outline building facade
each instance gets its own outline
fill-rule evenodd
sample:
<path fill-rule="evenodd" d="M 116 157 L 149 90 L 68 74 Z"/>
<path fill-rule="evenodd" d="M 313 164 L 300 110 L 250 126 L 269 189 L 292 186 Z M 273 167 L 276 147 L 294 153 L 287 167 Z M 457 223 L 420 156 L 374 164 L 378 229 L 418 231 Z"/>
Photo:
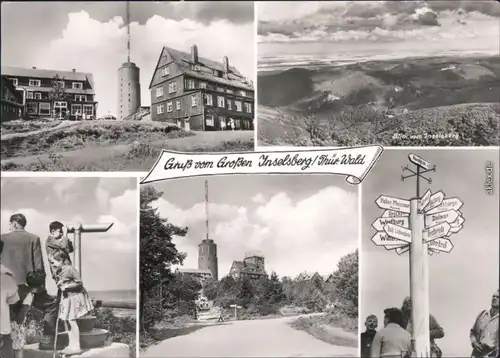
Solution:
<path fill-rule="evenodd" d="M 122 120 L 136 113 L 141 107 L 140 73 L 140 69 L 132 62 L 126 62 L 118 69 L 118 95 L 119 93 L 117 115 L 118 120 Z"/>
<path fill-rule="evenodd" d="M 254 90 L 253 83 L 249 81 L 234 67 L 229 65 L 229 59 L 225 57 L 219 62 L 206 59 L 198 56 L 198 50 L 195 44 L 191 49 L 191 53 L 182 52 L 168 47 L 163 47 L 149 87 L 151 95 L 151 116 L 152 120 L 169 122 L 187 130 L 206 131 L 235 130 L 254 130 Z"/>
<path fill-rule="evenodd" d="M 209 271 L 213 279 L 218 280 L 218 267 L 217 248 L 217 244 L 212 240 L 207 238 L 202 240 L 202 241 L 199 245 L 198 270 Z"/>
<path fill-rule="evenodd" d="M 268 276 L 265 270 L 265 260 L 264 256 L 259 254 L 253 253 L 247 253 L 243 261 L 233 261 L 230 271 L 229 275 L 236 279 L 246 277 L 252 279 L 259 279 Z"/>
<path fill-rule="evenodd" d="M 200 282 L 202 284 L 207 280 L 211 278 L 212 278 L 212 274 L 210 270 L 190 269 L 178 269 L 177 268 L 176 273 L 189 276 Z"/>
<path fill-rule="evenodd" d="M 1 78 L 1 121 L 8 121 L 18 119 L 23 117 L 24 109 L 22 93 L 16 89 L 12 81 L 6 77 L 2 75 Z"/>
<path fill-rule="evenodd" d="M 92 74 L 88 73 L 78 72 L 76 70 L 68 71 L 47 70 L 34 67 L 30 69 L 17 67 L 1 67 L 2 75 L 11 80 L 17 90 L 21 91 L 25 110 L 25 116 L 32 119 L 41 118 L 50 118 L 75 120 L 86 119 L 95 119 L 96 115 L 97 103 L 95 99 L 94 83 Z"/>

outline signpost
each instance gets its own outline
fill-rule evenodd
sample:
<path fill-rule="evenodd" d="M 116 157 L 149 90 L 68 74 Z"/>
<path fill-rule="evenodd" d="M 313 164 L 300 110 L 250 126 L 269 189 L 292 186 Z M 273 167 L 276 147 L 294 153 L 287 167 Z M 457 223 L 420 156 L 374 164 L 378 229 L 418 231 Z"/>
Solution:
<path fill-rule="evenodd" d="M 237 310 L 242 308 L 241 306 L 234 304 L 230 305 L 231 308 L 234 308 L 235 316 L 235 320 L 238 320 L 237 311 Z"/>
<path fill-rule="evenodd" d="M 410 271 L 410 290 L 412 305 L 411 327 L 413 356 L 420 357 L 430 357 L 429 306 L 429 289 L 428 256 L 434 256 L 443 253 L 450 253 L 454 247 L 450 239 L 451 235 L 460 231 L 465 221 L 459 211 L 463 204 L 461 200 L 455 197 L 446 199 L 442 190 L 432 193 L 429 189 L 421 197 L 420 190 L 420 179 L 425 179 L 429 185 L 433 180 L 422 175 L 428 172 L 436 170 L 436 166 L 421 157 L 411 153 L 408 157 L 409 161 L 415 165 L 416 169 L 411 169 L 407 166 L 403 167 L 403 171 L 408 171 L 412 174 L 401 176 L 402 181 L 412 177 L 416 177 L 416 197 L 408 200 L 381 195 L 375 201 L 378 207 L 385 210 L 382 216 L 376 219 L 372 225 L 377 232 L 371 239 L 376 246 L 383 246 L 386 250 L 395 251 L 399 256 L 409 251 Z"/>

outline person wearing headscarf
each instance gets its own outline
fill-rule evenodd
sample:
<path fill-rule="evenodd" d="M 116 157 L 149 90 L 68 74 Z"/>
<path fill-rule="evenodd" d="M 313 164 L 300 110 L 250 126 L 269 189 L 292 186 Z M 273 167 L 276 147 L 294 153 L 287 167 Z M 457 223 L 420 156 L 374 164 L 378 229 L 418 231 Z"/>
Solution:
<path fill-rule="evenodd" d="M 387 358 L 393 358 L 410 357 L 412 349 L 411 342 L 411 335 L 403 328 L 404 322 L 404 317 L 402 311 L 398 308 L 389 308 L 384 311 L 384 323 L 385 327 L 381 329 L 376 333 L 372 343 L 370 356 L 374 358 L 378 358 L 382 357 Z"/>

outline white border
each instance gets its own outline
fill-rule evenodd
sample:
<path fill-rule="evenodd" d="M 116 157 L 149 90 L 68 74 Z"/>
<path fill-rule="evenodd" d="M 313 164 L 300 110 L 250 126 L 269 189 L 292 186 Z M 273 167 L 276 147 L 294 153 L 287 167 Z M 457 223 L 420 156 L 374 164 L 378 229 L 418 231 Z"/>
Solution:
<path fill-rule="evenodd" d="M 137 253 L 136 260 L 136 354 L 136 358 L 140 358 L 140 294 L 140 187 L 140 176 L 136 176 L 137 204 L 137 221 L 138 225 L 137 228 L 136 249 Z"/>
<path fill-rule="evenodd" d="M 360 336 L 363 331 L 363 322 L 361 314 L 361 307 L 362 279 L 362 274 L 361 276 L 362 268 L 362 249 L 363 235 L 362 228 L 363 224 L 362 211 L 362 189 L 363 183 L 361 182 L 358 186 L 358 333 L 357 337 L 358 345 L 358 357 L 361 357 L 361 341 Z"/>
<path fill-rule="evenodd" d="M 258 137 L 258 40 L 258 1 L 253 1 L 254 7 L 254 152 L 258 149 L 257 141 Z"/>
<path fill-rule="evenodd" d="M 38 171 L 33 172 L 17 171 L 1 171 L 1 177 L 12 177 L 35 178 L 44 178 L 42 177 L 51 178 L 105 178 L 138 178 L 142 176 L 146 176 L 149 172 L 99 172 L 95 171 L 89 172 L 68 172 Z"/>

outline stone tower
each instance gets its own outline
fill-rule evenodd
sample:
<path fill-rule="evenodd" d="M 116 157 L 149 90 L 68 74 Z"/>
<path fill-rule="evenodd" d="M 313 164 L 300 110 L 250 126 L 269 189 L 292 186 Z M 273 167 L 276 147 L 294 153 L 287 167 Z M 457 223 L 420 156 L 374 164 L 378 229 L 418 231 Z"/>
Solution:
<path fill-rule="evenodd" d="M 130 61 L 130 13 L 129 2 L 127 1 L 126 6 L 127 36 L 127 62 L 123 63 L 121 67 L 118 70 L 118 97 L 117 119 L 122 120 L 128 116 L 135 113 L 140 109 L 141 105 L 140 73 L 140 69 L 136 65 L 136 64 Z"/>
<path fill-rule="evenodd" d="M 209 181 L 205 180 L 205 200 L 206 222 L 206 238 L 199 244 L 199 248 L 198 269 L 203 270 L 209 270 L 212 274 L 213 279 L 218 280 L 218 266 L 217 249 L 217 245 L 213 240 L 209 238 L 209 222 L 208 199 L 208 182 Z"/>
<path fill-rule="evenodd" d="M 265 272 L 265 259 L 263 254 L 257 251 L 252 251 L 254 252 L 249 252 L 245 253 L 245 255 L 244 262 L 250 264 L 255 265 L 258 270 L 262 272 Z"/>

